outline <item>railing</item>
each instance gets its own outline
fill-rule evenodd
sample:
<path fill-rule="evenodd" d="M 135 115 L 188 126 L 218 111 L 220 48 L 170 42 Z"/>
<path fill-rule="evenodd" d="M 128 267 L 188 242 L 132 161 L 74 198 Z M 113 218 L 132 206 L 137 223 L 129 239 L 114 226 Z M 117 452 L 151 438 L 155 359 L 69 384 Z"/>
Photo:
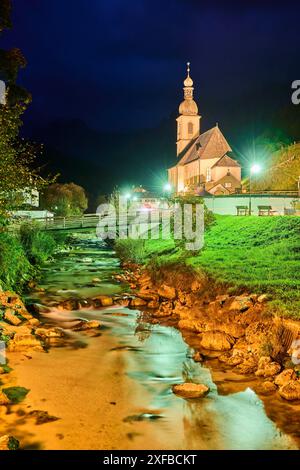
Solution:
<path fill-rule="evenodd" d="M 42 229 L 49 230 L 63 230 L 72 229 L 91 228 L 95 228 L 99 221 L 99 216 L 96 214 L 85 214 L 81 216 L 55 217 L 42 218 L 30 219 L 24 219 L 16 220 L 12 221 L 9 226 L 9 230 L 16 230 L 25 220 L 38 222 Z"/>

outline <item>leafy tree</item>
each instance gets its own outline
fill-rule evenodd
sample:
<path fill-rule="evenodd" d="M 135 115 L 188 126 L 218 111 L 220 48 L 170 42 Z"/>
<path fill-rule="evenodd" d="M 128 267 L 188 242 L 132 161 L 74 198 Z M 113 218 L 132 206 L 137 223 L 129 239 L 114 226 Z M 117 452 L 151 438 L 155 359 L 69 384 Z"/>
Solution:
<path fill-rule="evenodd" d="M 31 143 L 19 138 L 19 129 L 22 123 L 21 117 L 25 109 L 25 105 L 18 103 L 12 107 L 6 106 L 0 106 L 0 214 L 4 214 L 7 210 L 16 208 L 21 204 L 24 198 L 24 191 L 39 190 L 45 187 L 48 182 L 39 176 L 38 169 L 33 169 L 33 164 L 37 156 L 40 152 L 40 146 Z"/>
<path fill-rule="evenodd" d="M 42 194 L 41 199 L 41 204 L 43 208 L 51 211 L 60 216 L 82 215 L 88 206 L 88 200 L 86 196 L 85 191 L 82 187 L 73 183 L 64 184 L 54 183 L 47 187 Z"/>
<path fill-rule="evenodd" d="M 24 89 L 16 84 L 18 73 L 20 68 L 26 66 L 26 60 L 19 49 L 14 48 L 8 51 L 0 49 L 0 78 L 4 80 L 7 88 L 6 97 L 6 104 L 0 106 L 0 217 L 6 216 L 8 211 L 20 205 L 23 201 L 24 191 L 29 192 L 34 189 L 40 190 L 49 182 L 40 177 L 37 169 L 32 169 L 36 158 L 42 148 L 19 137 L 19 131 L 22 124 L 22 116 L 27 106 L 31 100 L 31 95 Z M 1 0 L 0 7 L 0 34 L 6 29 L 11 27 L 10 15 L 11 11 L 11 4 L 10 0 Z"/>

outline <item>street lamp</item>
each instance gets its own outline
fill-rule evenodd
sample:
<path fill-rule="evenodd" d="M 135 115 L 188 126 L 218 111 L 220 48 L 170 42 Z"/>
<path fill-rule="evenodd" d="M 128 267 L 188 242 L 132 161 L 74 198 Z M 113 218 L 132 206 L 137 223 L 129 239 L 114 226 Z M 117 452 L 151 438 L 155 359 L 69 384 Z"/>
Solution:
<path fill-rule="evenodd" d="M 260 173 L 261 169 L 261 167 L 260 165 L 255 163 L 250 167 L 249 178 L 249 215 L 251 215 L 252 208 L 251 207 L 252 203 L 251 198 L 251 193 L 252 187 L 251 189 L 252 179 L 251 180 L 252 175 L 254 175 Z"/>
<path fill-rule="evenodd" d="M 165 192 L 170 192 L 172 189 L 172 187 L 170 183 L 165 183 L 163 188 Z"/>

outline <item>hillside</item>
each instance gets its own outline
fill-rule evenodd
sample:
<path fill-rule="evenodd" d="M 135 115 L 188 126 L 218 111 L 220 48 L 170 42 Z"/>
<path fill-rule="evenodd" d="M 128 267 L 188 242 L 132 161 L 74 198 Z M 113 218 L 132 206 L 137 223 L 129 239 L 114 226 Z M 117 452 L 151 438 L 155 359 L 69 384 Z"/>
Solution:
<path fill-rule="evenodd" d="M 272 154 L 264 160 L 261 174 L 253 179 L 253 188 L 256 190 L 282 190 L 297 191 L 297 182 L 300 175 L 300 143 L 296 143 L 285 147 Z"/>

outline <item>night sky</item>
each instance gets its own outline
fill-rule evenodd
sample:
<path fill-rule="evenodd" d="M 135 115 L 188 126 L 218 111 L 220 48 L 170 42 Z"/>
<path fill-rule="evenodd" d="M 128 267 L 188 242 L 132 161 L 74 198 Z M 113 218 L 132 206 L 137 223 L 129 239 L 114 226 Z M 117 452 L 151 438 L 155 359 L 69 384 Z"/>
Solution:
<path fill-rule="evenodd" d="M 46 143 L 46 157 L 50 166 L 63 166 L 62 179 L 78 179 L 83 184 L 81 166 L 88 161 L 92 168 L 111 173 L 99 189 L 107 190 L 109 185 L 121 182 L 121 177 L 136 182 L 150 185 L 155 172 L 163 173 L 166 167 L 175 161 L 175 131 L 174 120 L 182 95 L 182 81 L 185 77 L 185 64 L 188 59 L 191 63 L 191 75 L 194 81 L 196 99 L 202 119 L 202 131 L 218 122 L 232 146 L 240 151 L 245 143 L 269 126 L 275 115 L 295 112 L 291 104 L 291 82 L 300 78 L 300 42 L 299 38 L 300 6 L 295 2 L 248 1 L 232 2 L 184 0 L 13 0 L 13 29 L 1 36 L 1 47 L 20 47 L 28 62 L 27 68 L 21 71 L 19 81 L 33 94 L 33 101 L 24 118 L 24 134 Z M 95 192 L 96 183 L 87 177 L 85 187 Z"/>

